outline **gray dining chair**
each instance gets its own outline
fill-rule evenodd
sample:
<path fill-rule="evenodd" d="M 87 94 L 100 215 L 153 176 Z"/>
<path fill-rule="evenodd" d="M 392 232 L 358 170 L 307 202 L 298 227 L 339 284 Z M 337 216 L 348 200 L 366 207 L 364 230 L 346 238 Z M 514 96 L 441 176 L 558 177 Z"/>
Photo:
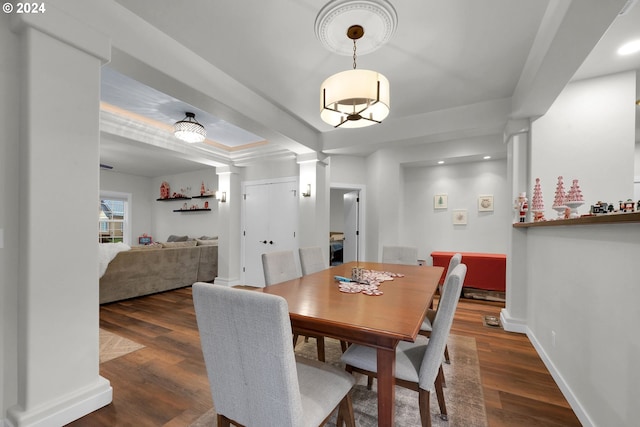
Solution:
<path fill-rule="evenodd" d="M 436 315 L 439 304 L 435 309 L 429 308 L 426 313 L 425 318 L 421 326 L 419 333 L 424 336 L 429 337 L 431 333 L 432 329 L 432 323 Z M 449 276 L 456 266 L 460 264 L 463 256 L 459 253 L 455 253 L 452 257 L 449 262 L 447 270 L 445 276 L 445 280 Z M 448 346 L 445 346 L 444 355 L 445 359 L 445 363 L 450 363 L 450 359 L 448 351 Z M 443 285 L 439 285 L 439 293 L 441 297 L 443 294 Z"/>
<path fill-rule="evenodd" d="M 328 268 L 328 263 L 325 259 L 320 247 L 306 247 L 302 248 L 299 248 L 299 254 L 302 273 L 304 275 L 311 274 Z"/>
<path fill-rule="evenodd" d="M 431 426 L 430 401 L 431 392 L 435 389 L 440 409 L 442 419 L 447 419 L 447 413 L 443 390 L 442 356 L 451 327 L 467 269 L 466 265 L 460 263 L 446 279 L 442 297 L 433 324 L 433 328 L 429 339 L 419 335 L 415 342 L 400 341 L 396 349 L 396 364 L 395 368 L 396 384 L 418 392 L 419 407 L 422 426 Z M 341 360 L 346 366 L 347 372 L 358 372 L 366 375 L 371 379 L 376 377 L 377 363 L 377 352 L 375 348 L 355 344 L 350 346 L 348 350 L 342 355 Z"/>
<path fill-rule="evenodd" d="M 382 263 L 400 264 L 413 265 L 417 265 L 418 262 L 417 257 L 417 248 L 413 247 L 403 246 L 383 246 L 382 251 Z"/>
<path fill-rule="evenodd" d="M 265 281 L 265 286 L 267 286 L 301 277 L 297 269 L 293 251 L 276 251 L 262 254 L 262 262 Z"/>
<path fill-rule="evenodd" d="M 229 426 L 233 423 L 245 426 L 286 426 L 291 427 L 324 425 L 333 412 L 338 407 L 337 426 L 354 426 L 353 409 L 350 394 L 354 381 L 353 377 L 340 369 L 317 361 L 295 357 L 290 341 L 291 327 L 287 302 L 283 297 L 253 291 L 237 289 L 198 281 L 193 286 L 193 299 L 207 373 L 219 427 Z"/>
<path fill-rule="evenodd" d="M 307 247 L 303 248 L 299 248 L 299 254 L 302 273 L 304 275 L 313 274 L 313 273 L 327 269 L 328 265 L 320 247 Z M 340 341 L 342 351 L 344 352 L 348 346 L 347 341 Z M 297 342 L 298 335 L 294 335 L 294 347 Z M 315 339 L 318 339 L 317 335 Z M 322 339 L 324 343 L 324 338 L 322 338 Z"/>
<path fill-rule="evenodd" d="M 297 269 L 293 251 L 276 251 L 262 254 L 262 261 L 265 280 L 265 285 L 268 286 L 294 279 L 299 278 L 300 276 Z M 324 336 L 306 335 L 316 339 L 317 351 L 318 361 L 325 362 L 325 343 Z M 294 329 L 293 342 L 293 346 L 296 346 L 299 334 Z"/>

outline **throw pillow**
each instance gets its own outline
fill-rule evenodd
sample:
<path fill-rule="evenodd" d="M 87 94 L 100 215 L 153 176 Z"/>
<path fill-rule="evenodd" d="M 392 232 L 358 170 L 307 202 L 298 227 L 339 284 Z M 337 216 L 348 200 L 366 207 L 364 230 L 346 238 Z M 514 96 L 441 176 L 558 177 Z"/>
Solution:
<path fill-rule="evenodd" d="M 208 236 L 204 235 L 200 237 L 199 236 L 199 240 L 217 240 L 218 238 L 218 236 Z"/>
<path fill-rule="evenodd" d="M 198 246 L 206 246 L 204 245 L 211 246 L 216 246 L 218 245 L 218 241 L 216 238 L 215 240 L 211 239 L 196 239 L 197 245 Z"/>
<path fill-rule="evenodd" d="M 183 242 L 188 240 L 188 236 L 187 235 L 181 236 L 174 235 L 170 235 L 167 240 L 167 242 Z"/>

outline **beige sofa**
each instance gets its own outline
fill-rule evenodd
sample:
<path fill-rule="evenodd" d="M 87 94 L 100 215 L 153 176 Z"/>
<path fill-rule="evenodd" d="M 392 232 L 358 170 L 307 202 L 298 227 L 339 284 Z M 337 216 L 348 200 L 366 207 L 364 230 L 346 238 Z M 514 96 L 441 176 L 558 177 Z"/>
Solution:
<path fill-rule="evenodd" d="M 105 274 L 99 279 L 99 302 L 102 304 L 179 288 L 189 286 L 198 281 L 213 281 L 217 275 L 218 245 L 199 245 L 190 247 L 140 248 L 135 247 L 128 251 L 119 252 L 108 265 Z"/>

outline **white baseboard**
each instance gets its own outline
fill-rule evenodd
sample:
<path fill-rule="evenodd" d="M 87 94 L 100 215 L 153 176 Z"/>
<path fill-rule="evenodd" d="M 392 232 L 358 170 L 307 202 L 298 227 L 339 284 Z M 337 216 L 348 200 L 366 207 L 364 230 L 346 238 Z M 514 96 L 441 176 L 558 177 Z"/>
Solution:
<path fill-rule="evenodd" d="M 25 411 L 18 407 L 13 407 L 8 410 L 8 418 L 3 422 L 8 427 L 39 427 L 60 426 L 65 425 L 107 405 L 112 402 L 113 392 L 110 382 L 103 377 L 99 376 L 95 384 L 70 395 L 65 396 L 48 405 L 41 405 L 31 411 Z"/>
<path fill-rule="evenodd" d="M 512 317 L 506 308 L 503 308 L 500 313 L 500 320 L 504 330 L 510 332 L 520 333 L 527 334 L 528 328 L 525 320 L 517 318 Z"/>
<path fill-rule="evenodd" d="M 226 278 L 216 277 L 213 284 L 227 286 L 229 287 L 234 286 L 241 284 L 239 279 L 230 279 Z"/>

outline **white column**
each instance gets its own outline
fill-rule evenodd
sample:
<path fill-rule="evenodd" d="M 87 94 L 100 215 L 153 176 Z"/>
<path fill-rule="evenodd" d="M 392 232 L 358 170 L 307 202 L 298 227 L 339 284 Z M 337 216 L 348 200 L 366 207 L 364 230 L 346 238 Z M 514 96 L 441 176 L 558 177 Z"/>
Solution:
<path fill-rule="evenodd" d="M 325 256 L 329 259 L 329 230 L 330 202 L 329 197 L 330 193 L 327 164 L 324 162 L 325 158 L 321 153 L 310 153 L 297 156 L 297 162 L 299 166 L 299 226 L 298 237 L 299 247 L 318 246 L 322 248 Z M 310 194 L 307 198 L 303 194 L 310 190 Z"/>
<path fill-rule="evenodd" d="M 241 256 L 240 246 L 241 238 L 241 206 L 242 200 L 239 171 L 238 167 L 226 166 L 217 168 L 219 197 L 218 207 L 219 211 L 218 268 L 218 276 L 213 283 L 229 286 L 238 285 L 240 280 Z M 223 192 L 226 201 L 220 200 Z"/>
<path fill-rule="evenodd" d="M 8 410 L 7 419 L 12 426 L 40 426 L 63 425 L 111 402 L 112 392 L 109 381 L 99 376 L 99 330 L 97 216 L 99 184 L 99 103 L 100 67 L 110 57 L 110 44 L 107 38 L 51 6 L 47 8 L 46 15 L 13 15 L 12 27 L 20 42 L 20 94 L 15 106 L 20 112 L 19 152 L 18 161 L 20 196 L 18 203 L 20 215 L 19 229 L 18 316 L 16 325 L 17 347 L 17 403 Z"/>
<path fill-rule="evenodd" d="M 509 243 L 507 252 L 506 285 L 506 300 L 505 307 L 501 312 L 501 320 L 505 330 L 526 333 L 527 309 L 527 285 L 528 281 L 527 274 L 527 228 L 516 229 L 509 223 Z M 527 197 L 531 199 L 529 181 L 529 131 L 528 127 L 516 134 L 509 136 L 507 141 L 508 147 L 508 178 L 511 185 L 511 198 L 514 202 L 520 192 L 528 192 Z M 517 221 L 517 213 L 514 209 L 513 222 Z"/>

